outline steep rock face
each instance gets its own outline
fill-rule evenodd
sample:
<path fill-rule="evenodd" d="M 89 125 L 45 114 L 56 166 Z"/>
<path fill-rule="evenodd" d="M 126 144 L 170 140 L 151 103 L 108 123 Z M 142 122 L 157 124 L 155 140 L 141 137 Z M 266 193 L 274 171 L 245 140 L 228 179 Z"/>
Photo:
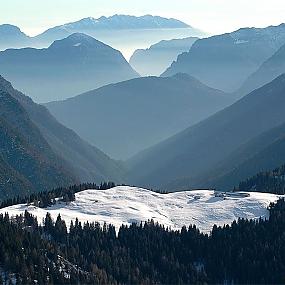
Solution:
<path fill-rule="evenodd" d="M 209 86 L 230 92 L 236 91 L 240 87 L 250 74 L 254 72 L 260 65 L 277 51 L 285 42 L 285 24 L 276 27 L 272 26 L 263 29 L 251 28 L 245 28 L 234 32 L 199 40 L 195 42 L 189 52 L 181 54 L 178 58 L 161 76 L 167 76 L 172 75 L 178 72 L 182 72 L 190 74 Z"/>
<path fill-rule="evenodd" d="M 109 83 L 117 82 L 139 76 L 130 66 L 120 52 L 87 35 L 77 33 L 71 35 L 65 39 L 56 41 L 48 49 L 35 49 L 31 48 L 21 49 L 12 49 L 0 52 L 0 71 L 4 77 L 13 82 L 16 88 L 30 95 L 36 102 L 45 102 L 67 98 Z"/>
<path fill-rule="evenodd" d="M 163 142 L 139 154 L 129 161 L 130 175 L 134 183 L 153 187 L 155 186 L 160 187 L 168 184 L 175 188 L 198 187 L 205 185 L 203 181 L 209 177 L 209 173 L 214 172 L 218 164 L 222 161 L 231 158 L 231 154 L 244 144 L 265 132 L 280 125 L 285 119 L 284 107 L 285 101 L 285 75 L 283 75 L 261 88 L 254 91 L 237 102 L 207 119 L 191 127 Z"/>
<path fill-rule="evenodd" d="M 53 102 L 46 105 L 54 116 L 61 122 L 76 131 L 81 136 L 101 149 L 112 157 L 119 159 L 125 159 L 146 148 L 161 141 L 191 125 L 207 117 L 232 103 L 233 99 L 229 95 L 206 86 L 194 78 L 186 74 L 178 74 L 169 78 L 150 77 L 140 78 L 106 86 L 63 101 Z"/>
<path fill-rule="evenodd" d="M 0 77 L 0 89 L 5 91 L 18 101 L 28 114 L 30 119 L 33 123 L 40 131 L 42 135 L 51 148 L 54 153 L 64 161 L 64 166 L 76 177 L 76 181 L 84 182 L 88 181 L 95 182 L 107 181 L 124 182 L 122 179 L 123 170 L 121 165 L 110 158 L 101 151 L 80 138 L 75 132 L 59 123 L 49 112 L 46 108 L 33 102 L 29 97 L 14 89 L 11 84 L 2 77 Z"/>
<path fill-rule="evenodd" d="M 147 49 L 139 49 L 134 52 L 129 61 L 132 67 L 140 74 L 144 76 L 149 75 L 154 75 L 159 76 L 164 70 L 170 66 L 172 62 L 176 60 L 178 55 L 184 52 L 189 51 L 191 47 L 198 39 L 197 37 L 188 37 L 188 38 L 168 40 L 164 40 L 152 45 Z"/>

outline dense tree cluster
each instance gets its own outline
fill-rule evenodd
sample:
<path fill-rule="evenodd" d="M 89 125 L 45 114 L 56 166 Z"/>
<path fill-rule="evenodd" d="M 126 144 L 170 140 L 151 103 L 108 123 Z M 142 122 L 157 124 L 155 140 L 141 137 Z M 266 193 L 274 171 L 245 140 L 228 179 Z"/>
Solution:
<path fill-rule="evenodd" d="M 18 196 L 4 201 L 0 204 L 0 208 L 4 208 L 12 205 L 21 204 L 27 203 L 28 204 L 32 203 L 38 207 L 45 208 L 52 205 L 56 202 L 56 198 L 61 198 L 62 201 L 66 202 L 70 202 L 75 200 L 75 193 L 85 190 L 90 189 L 104 190 L 109 189 L 115 187 L 115 184 L 112 182 L 104 182 L 99 185 L 92 183 L 86 183 L 77 185 L 73 185 L 65 188 L 61 187 L 48 191 L 38 193 L 34 193 L 29 196 L 24 197 Z"/>
<path fill-rule="evenodd" d="M 31 284 L 36 282 L 40 284 L 123 284 L 188 284 L 229 283 L 234 284 L 247 283 L 280 284 L 285 282 L 285 200 L 280 200 L 275 204 L 269 206 L 270 216 L 268 220 L 240 220 L 233 222 L 231 226 L 218 227 L 214 226 L 211 235 L 202 234 L 195 226 L 184 227 L 179 231 L 174 231 L 157 224 L 151 221 L 137 225 L 123 226 L 116 232 L 114 226 L 105 224 L 101 227 L 98 223 L 82 223 L 76 219 L 68 231 L 64 221 L 58 216 L 55 222 L 48 213 L 42 226 L 38 226 L 38 221 L 26 212 L 24 216 L 9 219 L 8 215 L 0 216 L 0 265 L 6 280 L 16 278 L 17 284 Z"/>
<path fill-rule="evenodd" d="M 251 177 L 244 181 L 240 182 L 238 189 L 245 191 L 251 191 L 264 192 L 278 194 L 285 194 L 285 165 L 282 165 L 282 166 L 275 169 L 271 171 L 267 171 L 261 172 L 252 177 Z"/>

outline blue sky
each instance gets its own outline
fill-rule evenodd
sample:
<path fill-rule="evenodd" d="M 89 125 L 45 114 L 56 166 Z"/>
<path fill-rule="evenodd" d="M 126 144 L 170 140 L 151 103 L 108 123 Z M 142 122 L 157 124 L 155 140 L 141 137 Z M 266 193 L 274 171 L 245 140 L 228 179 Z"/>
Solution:
<path fill-rule="evenodd" d="M 90 16 L 95 17 L 99 17 L 103 15 L 124 14 L 138 15 L 149 14 L 178 18 L 196 27 L 213 34 L 231 31 L 240 27 L 250 26 L 263 27 L 271 24 L 276 25 L 285 21 L 285 0 L 180 0 L 76 0 L 1 0 L 0 15 L 0 23 L 10 23 L 18 25 L 25 32 L 31 35 L 37 34 L 49 27 L 71 21 Z"/>

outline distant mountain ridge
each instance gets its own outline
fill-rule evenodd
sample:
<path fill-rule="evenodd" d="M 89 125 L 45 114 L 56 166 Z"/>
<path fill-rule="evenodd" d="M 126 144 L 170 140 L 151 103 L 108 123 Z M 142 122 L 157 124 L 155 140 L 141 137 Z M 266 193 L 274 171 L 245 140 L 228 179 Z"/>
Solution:
<path fill-rule="evenodd" d="M 88 90 L 108 84 L 137 77 L 139 76 L 130 66 L 120 52 L 89 36 L 79 33 L 75 33 L 62 40 L 57 40 L 46 49 L 36 49 L 32 48 L 18 49 L 10 49 L 0 52 L 0 73 L 10 81 L 12 81 L 16 88 L 28 94 L 38 102 L 44 102 L 62 99 L 76 95 Z"/>
<path fill-rule="evenodd" d="M 108 17 L 103 16 L 97 19 L 90 17 L 86 18 L 73 22 L 65 24 L 50 28 L 42 33 L 33 38 L 35 41 L 48 43 L 58 39 L 66 37 L 71 34 L 79 32 L 84 33 L 91 35 L 95 37 L 96 35 L 96 31 L 112 31 L 127 30 L 156 29 L 163 29 L 186 28 L 191 28 L 190 26 L 178 20 L 174 19 L 169 19 L 156 16 L 147 15 L 139 17 L 134 16 L 122 15 L 116 15 Z"/>
<path fill-rule="evenodd" d="M 12 48 L 24 47 L 29 46 L 32 40 L 31 38 L 24 33 L 16 26 L 8 24 L 3 24 L 1 25 L 0 26 L 0 50 L 3 50 L 8 48 Z"/>
<path fill-rule="evenodd" d="M 179 20 L 172 18 L 166 18 L 158 16 L 146 15 L 142 16 L 120 15 L 117 14 L 109 17 L 102 16 L 98 18 L 88 17 L 72 22 L 50 28 L 38 35 L 31 37 L 22 32 L 19 27 L 8 24 L 4 24 L 0 25 L 0 49 L 41 46 L 40 42 L 44 41 L 44 42 L 49 44 L 54 41 L 68 36 L 71 34 L 79 32 L 83 33 L 88 31 L 105 30 L 120 30 L 133 29 L 137 30 L 144 29 L 166 29 L 193 28 L 189 25 Z"/>
<path fill-rule="evenodd" d="M 191 47 L 199 38 L 195 37 L 188 37 L 188 38 L 168 40 L 163 40 L 157 43 L 152 45 L 147 49 L 139 49 L 134 52 L 129 61 L 132 67 L 142 75 L 154 75 L 159 76 L 166 68 L 170 66 L 173 61 L 177 59 L 177 56 L 183 52 L 189 51 Z"/>
<path fill-rule="evenodd" d="M 177 61 L 173 62 L 171 66 L 161 75 L 163 76 L 170 76 L 178 72 L 182 72 L 190 74 L 209 86 L 228 92 L 236 91 L 243 83 L 261 64 L 275 53 L 281 46 L 285 44 L 285 23 L 278 26 L 272 26 L 265 28 L 243 28 L 233 32 L 198 40 L 194 43 L 189 52 L 184 53 L 178 56 Z"/>
<path fill-rule="evenodd" d="M 170 78 L 149 77 L 143 77 L 105 86 L 63 101 L 53 102 L 46 104 L 52 114 L 65 125 L 73 129 L 84 138 L 97 146 L 112 157 L 119 159 L 125 159 L 148 146 L 152 145 L 203 119 L 227 106 L 233 102 L 233 97 L 218 90 L 210 88 L 187 74 L 177 74 Z"/>
<path fill-rule="evenodd" d="M 138 17 L 126 15 L 114 15 L 109 17 L 103 16 L 97 19 L 90 17 L 84 18 L 74 22 L 64 24 L 49 28 L 45 31 L 38 35 L 31 37 L 26 36 L 26 38 L 19 41 L 20 37 L 15 32 L 11 31 L 11 35 L 14 35 L 14 39 L 4 41 L 4 37 L 0 37 L 0 50 L 4 50 L 10 48 L 22 48 L 26 47 L 45 48 L 52 44 L 55 40 L 59 40 L 65 38 L 74 33 L 84 33 L 97 39 L 122 52 L 128 60 L 132 53 L 139 48 L 145 48 L 156 42 L 163 40 L 169 40 L 175 38 L 183 38 L 193 36 L 203 37 L 207 34 L 183 22 L 176 19 L 170 19 L 157 16 L 147 15 Z M 0 26 L 0 36 L 1 34 L 1 24 Z M 8 30 L 3 26 L 3 30 Z"/>
<path fill-rule="evenodd" d="M 86 29 L 143 29 L 178 28 L 187 28 L 191 26 L 179 20 L 172 18 L 166 18 L 158 16 L 147 15 L 141 16 L 119 15 L 118 14 L 108 17 L 102 16 L 99 18 L 88 17 L 80 20 L 62 25 L 57 26 L 46 31 L 43 34 L 54 29 L 60 29 L 67 30 L 73 33 L 79 30 Z"/>

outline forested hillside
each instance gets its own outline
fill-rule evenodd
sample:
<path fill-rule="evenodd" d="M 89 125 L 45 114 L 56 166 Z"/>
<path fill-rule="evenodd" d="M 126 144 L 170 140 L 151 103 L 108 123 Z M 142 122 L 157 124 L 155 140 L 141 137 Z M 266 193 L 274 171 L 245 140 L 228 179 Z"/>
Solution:
<path fill-rule="evenodd" d="M 278 194 L 285 194 L 285 165 L 283 165 L 271 171 L 266 171 L 260 172 L 254 176 L 251 177 L 239 183 L 238 189 L 244 191 L 251 191 L 262 192 Z"/>
<path fill-rule="evenodd" d="M 284 272 L 285 264 L 285 200 L 280 200 L 275 204 L 270 206 L 270 219 L 254 221 L 242 220 L 235 221 L 232 225 L 221 228 L 214 226 L 211 235 L 202 235 L 195 226 L 184 227 L 179 231 L 173 231 L 150 221 L 144 224 L 120 227 L 117 235 L 114 227 L 106 224 L 102 227 L 95 223 L 81 224 L 77 219 L 67 231 L 65 222 L 59 216 L 54 222 L 48 213 L 43 226 L 39 226 L 37 221 L 26 212 L 24 217 L 18 217 L 10 220 L 8 215 L 0 215 L 0 262 L 4 281 L 11 282 L 16 279 L 17 284 L 29 284 L 33 282 L 40 284 L 160 284 L 205 284 L 209 283 L 254 284 L 280 284 L 285 282 Z"/>
<path fill-rule="evenodd" d="M 11 94 L 1 87 L 0 82 L 0 199 L 18 194 L 25 195 L 32 192 L 43 191 L 52 188 L 70 184 L 78 181 L 73 173 L 68 170 L 65 166 L 65 161 L 54 152 L 42 135 L 40 131 L 30 118 L 27 112 L 23 107 Z"/>

